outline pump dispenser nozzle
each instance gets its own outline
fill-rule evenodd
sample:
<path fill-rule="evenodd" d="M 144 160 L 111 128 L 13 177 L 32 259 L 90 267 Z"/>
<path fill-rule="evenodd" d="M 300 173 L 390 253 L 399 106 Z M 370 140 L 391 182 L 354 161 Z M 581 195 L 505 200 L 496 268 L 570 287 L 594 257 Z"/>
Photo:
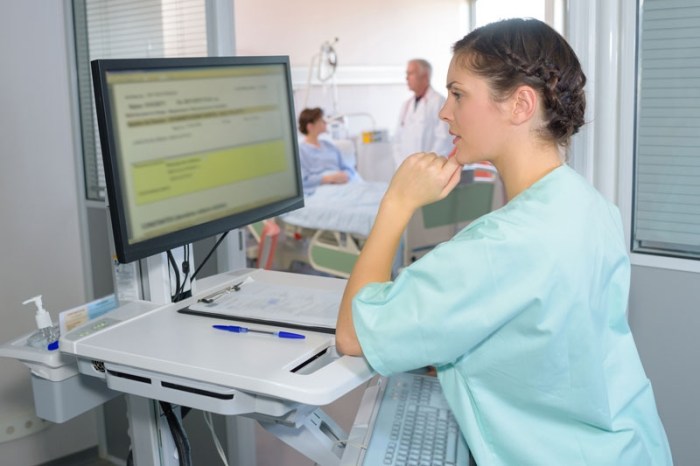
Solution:
<path fill-rule="evenodd" d="M 53 325 L 50 314 L 44 309 L 42 301 L 42 295 L 39 295 L 32 298 L 28 299 L 21 304 L 26 305 L 34 301 L 36 307 L 36 313 L 35 318 L 38 329 L 41 329 L 54 326 Z"/>

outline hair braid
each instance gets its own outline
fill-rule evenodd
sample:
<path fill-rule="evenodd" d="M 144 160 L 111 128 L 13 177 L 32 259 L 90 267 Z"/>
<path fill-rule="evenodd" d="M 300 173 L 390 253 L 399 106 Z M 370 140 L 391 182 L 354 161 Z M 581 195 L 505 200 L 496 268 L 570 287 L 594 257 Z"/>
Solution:
<path fill-rule="evenodd" d="M 540 93 L 545 114 L 546 129 L 559 144 L 567 145 L 571 136 L 584 124 L 585 104 L 585 93 L 583 89 L 586 79 L 574 52 L 562 37 L 547 25 L 537 20 L 510 19 L 488 25 L 474 31 L 455 44 L 454 52 L 462 56 L 467 67 L 490 80 L 496 98 L 504 98 L 520 84 L 528 84 Z"/>

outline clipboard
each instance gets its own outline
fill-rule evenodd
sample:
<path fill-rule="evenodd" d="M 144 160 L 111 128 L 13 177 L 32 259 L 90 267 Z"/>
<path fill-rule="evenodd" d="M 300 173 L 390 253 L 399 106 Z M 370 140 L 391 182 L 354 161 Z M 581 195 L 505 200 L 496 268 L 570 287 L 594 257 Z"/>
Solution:
<path fill-rule="evenodd" d="M 255 280 L 250 276 L 244 281 L 201 299 L 196 303 L 177 311 L 184 314 L 252 323 L 278 326 L 286 328 L 319 332 L 334 335 L 338 311 L 342 294 L 335 290 L 328 290 Z"/>

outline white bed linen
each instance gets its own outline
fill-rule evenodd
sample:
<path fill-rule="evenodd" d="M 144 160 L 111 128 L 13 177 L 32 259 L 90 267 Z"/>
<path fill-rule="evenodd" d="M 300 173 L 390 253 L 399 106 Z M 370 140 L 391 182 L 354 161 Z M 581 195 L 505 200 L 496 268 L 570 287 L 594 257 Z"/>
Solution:
<path fill-rule="evenodd" d="M 312 194 L 305 197 L 305 206 L 292 212 L 282 215 L 280 219 L 289 224 L 301 227 L 315 229 L 334 230 L 366 236 L 369 234 L 378 210 L 379 204 L 389 183 L 359 181 L 340 185 L 320 185 Z"/>

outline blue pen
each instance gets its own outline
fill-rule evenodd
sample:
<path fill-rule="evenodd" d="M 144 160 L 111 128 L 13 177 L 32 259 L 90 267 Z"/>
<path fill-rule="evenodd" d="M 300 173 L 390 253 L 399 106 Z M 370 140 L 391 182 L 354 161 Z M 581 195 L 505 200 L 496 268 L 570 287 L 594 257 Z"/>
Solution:
<path fill-rule="evenodd" d="M 237 333 L 259 333 L 272 335 L 280 338 L 293 339 L 305 339 L 305 336 L 300 334 L 282 331 L 269 331 L 257 329 L 251 329 L 246 327 L 231 325 L 213 325 L 214 329 L 222 330 Z"/>

